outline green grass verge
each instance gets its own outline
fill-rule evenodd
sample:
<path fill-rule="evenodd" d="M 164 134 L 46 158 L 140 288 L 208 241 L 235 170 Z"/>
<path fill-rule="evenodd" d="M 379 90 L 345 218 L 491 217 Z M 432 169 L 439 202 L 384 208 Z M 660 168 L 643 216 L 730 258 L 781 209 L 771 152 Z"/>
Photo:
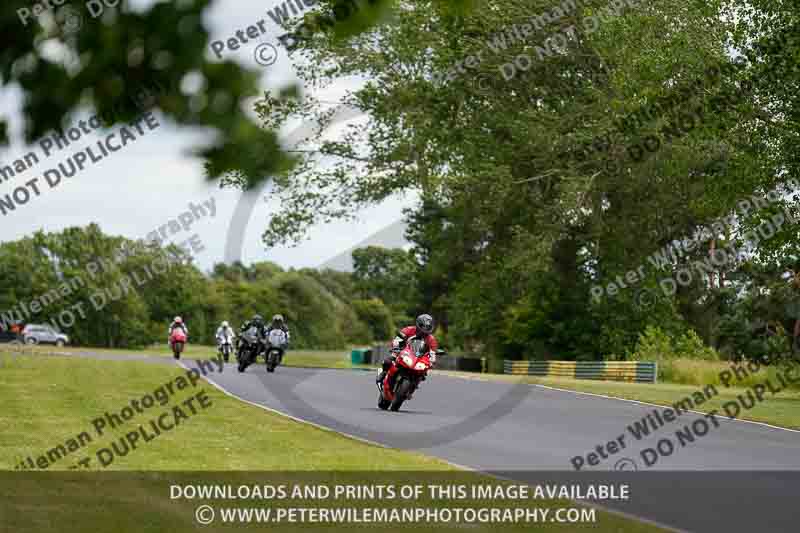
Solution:
<path fill-rule="evenodd" d="M 284 356 L 284 366 L 335 368 L 369 368 L 369 365 L 354 365 L 350 362 L 350 349 L 332 350 L 290 350 Z M 172 352 L 165 344 L 150 347 L 142 350 L 81 347 L 69 347 L 37 346 L 21 348 L 23 354 L 36 354 L 113 355 L 136 357 L 153 357 L 172 358 Z M 188 344 L 181 357 L 189 359 L 209 359 L 216 358 L 218 354 L 216 347 Z M 0 346 L 0 350 L 9 348 Z"/>
<path fill-rule="evenodd" d="M 235 400 L 200 381 L 179 390 L 179 378 L 187 376 L 181 368 L 156 363 L 31 356 L 2 357 L 0 372 L 0 425 L 0 469 L 11 469 L 27 456 L 36 457 L 86 431 L 92 441 L 53 462 L 45 473 L 4 472 L 0 486 L 0 514 L 8 531 L 61 531 L 168 532 L 197 530 L 193 512 L 198 501 L 170 499 L 167 487 L 176 482 L 274 484 L 278 481 L 304 480 L 302 472 L 328 472 L 328 481 L 351 482 L 368 480 L 390 482 L 409 476 L 406 472 L 425 472 L 441 483 L 449 475 L 470 483 L 497 483 L 477 474 L 459 471 L 444 462 L 412 452 L 387 450 L 328 431 L 319 429 Z M 144 425 L 201 392 L 208 402 L 205 408 L 195 403 L 196 412 L 174 427 L 115 460 L 104 469 L 94 454 L 140 424 Z M 116 429 L 99 435 L 91 421 L 107 412 L 118 413 L 132 401 L 156 390 L 167 383 L 175 384 L 168 403 L 150 408 Z M 633 532 L 658 531 L 652 526 L 598 511 L 596 523 L 548 523 L 536 525 L 544 530 L 561 531 L 587 529 L 604 532 Z M 385 524 L 337 525 L 282 524 L 275 530 L 336 531 L 351 529 L 384 531 Z M 493 507 L 515 506 L 549 508 L 575 506 L 567 501 L 532 500 L 525 504 L 497 501 Z M 417 532 L 461 530 L 465 525 L 394 525 L 390 528 Z M 532 525 L 471 524 L 468 529 L 476 531 L 529 531 Z M 72 472 L 57 474 L 89 456 L 93 476 Z M 263 523 L 232 526 L 206 526 L 205 530 L 263 529 Z M 370 500 L 354 503 L 355 507 L 374 504 L 404 507 L 405 503 Z M 271 506 L 271 501 L 257 500 L 233 505 Z M 458 500 L 458 506 L 476 506 L 486 502 Z M 329 503 L 333 508 L 346 505 L 339 501 Z M 449 502 L 439 501 L 429 505 L 442 506 Z"/>
<path fill-rule="evenodd" d="M 107 412 L 119 413 L 124 406 L 185 374 L 181 369 L 170 365 L 124 361 L 105 361 L 82 358 L 38 357 L 10 357 L 5 356 L 0 375 L 0 423 L 4 429 L 0 434 L 0 469 L 11 469 L 30 454 L 33 458 L 85 431 L 93 438 L 92 442 L 55 463 L 51 468 L 64 470 L 88 455 L 96 468 L 95 455 L 98 449 L 111 446 L 111 442 L 204 389 L 212 405 L 197 412 L 171 431 L 165 432 L 124 457 L 117 457 L 107 470 L 206 470 L 337 469 L 352 470 L 446 468 L 445 464 L 418 454 L 408 453 L 393 455 L 388 464 L 380 450 L 332 432 L 316 429 L 230 398 L 202 381 L 183 390 L 173 387 L 174 395 L 164 407 L 157 404 L 114 431 L 98 436 L 91 421 Z M 244 454 L 239 450 L 253 450 Z"/>

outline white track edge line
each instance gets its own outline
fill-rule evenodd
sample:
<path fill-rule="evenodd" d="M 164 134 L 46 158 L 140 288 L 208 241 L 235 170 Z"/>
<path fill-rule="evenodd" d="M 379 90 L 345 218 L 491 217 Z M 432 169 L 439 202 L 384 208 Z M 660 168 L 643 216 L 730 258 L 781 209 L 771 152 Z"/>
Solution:
<path fill-rule="evenodd" d="M 653 403 L 599 394 L 565 389 L 539 384 L 531 384 L 531 385 L 547 389 L 576 394 L 592 396 L 638 404 L 662 408 L 667 408 L 672 407 Z M 738 418 L 730 418 L 726 416 L 721 416 L 720 419 L 730 422 L 738 422 L 752 424 L 795 433 L 800 433 L 800 430 L 778 426 L 762 422 Z M 685 410 L 689 412 L 706 416 L 709 413 L 692 410 Z"/>
<path fill-rule="evenodd" d="M 664 408 L 672 407 L 659 404 L 613 396 L 561 388 L 535 383 L 531 383 L 528 385 L 557 391 L 583 395 L 599 397 L 650 406 Z M 730 422 L 739 422 L 752 424 L 795 433 L 800 433 L 800 430 L 774 425 L 768 423 L 739 418 L 730 418 L 726 416 L 721 416 L 720 419 Z M 482 379 L 475 377 L 450 374 L 442 374 L 443 377 L 448 377 L 494 383 L 509 383 L 501 381 L 494 381 L 490 379 Z M 706 416 L 709 413 L 693 410 L 685 410 L 685 411 Z M 500 375 L 511 375 L 509 374 L 497 374 Z"/>
<path fill-rule="evenodd" d="M 296 422 L 309 425 L 317 429 L 342 435 L 357 441 L 387 449 L 391 449 L 388 446 L 356 436 L 343 433 L 310 421 L 296 417 L 292 415 L 275 409 L 243 398 L 229 391 L 217 383 L 210 379 L 206 374 L 201 377 L 213 386 L 228 396 L 248 404 L 288 418 Z M 177 364 L 188 371 L 194 370 L 184 365 L 180 360 Z"/>
<path fill-rule="evenodd" d="M 229 391 L 209 378 L 207 375 L 202 375 L 203 379 L 226 395 L 248 404 L 290 419 L 299 423 L 309 425 L 320 430 L 337 434 L 356 441 L 386 449 L 397 449 L 383 444 L 333 429 L 289 414 L 258 403 L 247 400 Z M 645 518 L 630 514 L 626 512 L 608 508 L 599 504 L 567 499 L 577 505 L 593 508 L 628 519 L 651 525 L 677 533 L 689 533 L 688 531 L 680 529 Z M 500 480 L 520 483 L 520 481 L 484 472 L 475 468 L 455 463 L 443 458 L 422 454 L 459 469 Z M 188 371 L 192 370 L 181 361 L 177 361 L 178 365 Z"/>

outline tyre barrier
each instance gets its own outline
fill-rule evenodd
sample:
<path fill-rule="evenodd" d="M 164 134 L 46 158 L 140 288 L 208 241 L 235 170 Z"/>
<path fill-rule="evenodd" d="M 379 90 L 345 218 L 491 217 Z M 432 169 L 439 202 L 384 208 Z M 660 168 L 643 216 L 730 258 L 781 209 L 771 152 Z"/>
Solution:
<path fill-rule="evenodd" d="M 583 379 L 655 383 L 657 379 L 657 363 L 642 361 L 514 361 L 504 360 L 504 374 L 558 377 L 564 377 L 576 379 Z"/>

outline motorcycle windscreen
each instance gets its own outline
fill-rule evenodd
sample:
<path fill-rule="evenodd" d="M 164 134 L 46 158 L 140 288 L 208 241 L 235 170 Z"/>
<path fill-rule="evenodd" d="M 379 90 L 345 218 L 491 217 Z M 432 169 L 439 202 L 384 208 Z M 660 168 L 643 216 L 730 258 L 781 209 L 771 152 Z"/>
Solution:
<path fill-rule="evenodd" d="M 258 342 L 258 329 L 255 327 L 250 327 L 243 335 L 243 339 L 250 344 L 254 344 Z"/>
<path fill-rule="evenodd" d="M 424 354 L 424 349 L 425 345 L 424 340 L 416 338 L 412 340 L 411 339 L 410 344 L 417 358 Z"/>

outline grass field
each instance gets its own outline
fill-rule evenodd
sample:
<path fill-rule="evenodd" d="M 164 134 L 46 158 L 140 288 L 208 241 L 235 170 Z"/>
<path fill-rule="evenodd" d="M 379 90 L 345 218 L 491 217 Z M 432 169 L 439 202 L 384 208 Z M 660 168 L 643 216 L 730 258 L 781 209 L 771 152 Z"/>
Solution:
<path fill-rule="evenodd" d="M 20 348 L 24 354 L 53 354 L 94 355 L 99 354 L 138 357 L 144 356 L 170 358 L 174 357 L 166 343 L 162 345 L 155 345 L 141 350 L 97 348 L 41 346 L 24 347 Z M 284 358 L 284 365 L 289 366 L 333 368 L 352 368 L 349 349 L 333 350 L 299 350 L 289 349 Z M 191 359 L 209 359 L 216 358 L 218 354 L 216 347 L 188 344 L 181 357 Z M 0 345 L 0 351 L 9 349 Z M 231 362 L 236 358 L 231 354 Z"/>
<path fill-rule="evenodd" d="M 168 490 L 170 483 L 201 482 L 262 484 L 304 479 L 312 482 L 310 471 L 339 482 L 411 480 L 428 476 L 440 483 L 448 476 L 466 482 L 495 482 L 476 474 L 460 471 L 445 462 L 407 451 L 391 451 L 301 423 L 230 398 L 199 380 L 192 386 L 182 369 L 164 364 L 69 357 L 4 356 L 0 370 L 0 425 L 0 469 L 13 469 L 23 460 L 45 456 L 48 474 L 6 473 L 0 487 L 0 511 L 5 531 L 80 531 L 149 532 L 197 530 L 193 514 L 197 501 L 170 499 Z M 605 532 L 656 531 L 654 527 L 598 511 L 596 524 L 540 524 L 544 530 L 562 531 L 584 529 Z M 119 439 L 167 413 L 171 428 L 129 450 Z M 119 413 L 134 400 L 142 400 L 132 418 L 115 429 L 99 428 L 96 419 L 106 419 L 105 413 Z M 340 531 L 344 529 L 382 530 L 386 527 L 282 524 L 278 530 Z M 418 532 L 463 529 L 463 525 L 433 526 L 393 524 L 391 528 Z M 501 526 L 475 523 L 467 528 L 477 531 L 528 531 L 531 525 Z M 530 505 L 541 508 L 570 507 L 569 502 L 533 500 Z M 92 477 L 77 471 L 58 474 L 86 460 Z M 113 462 L 103 467 L 101 448 L 113 450 Z M 142 398 L 149 395 L 168 399 L 149 408 Z M 175 406 L 181 406 L 187 417 L 173 420 Z M 480 505 L 477 501 L 459 500 L 458 506 Z M 174 385 L 161 396 L 156 391 L 167 383 Z M 520 506 L 511 502 L 498 501 L 496 507 Z M 51 453 L 61 444 L 67 453 Z M 233 526 L 204 528 L 229 531 Z M 254 504 L 261 506 L 271 503 L 259 499 Z M 354 505 L 377 504 L 372 499 Z M 412 478 L 410 472 L 428 472 Z M 443 500 L 429 505 L 445 505 Z M 75 449 L 67 443 L 79 443 Z M 250 524 L 262 530 L 264 525 Z"/>
<path fill-rule="evenodd" d="M 85 456 L 94 457 L 96 452 L 138 425 L 182 402 L 203 389 L 213 405 L 198 410 L 197 414 L 182 421 L 175 431 L 166 432 L 124 457 L 117 457 L 108 469 L 188 470 L 319 469 L 383 469 L 388 467 L 378 449 L 370 450 L 359 442 L 293 422 L 289 419 L 231 399 L 202 381 L 181 391 L 174 387 L 175 394 L 163 407 L 158 404 L 135 417 L 117 431 L 109 430 L 99 437 L 90 422 L 107 411 L 117 413 L 133 399 L 137 399 L 186 373 L 176 367 L 130 361 L 114 361 L 59 357 L 36 358 L 26 357 L 5 358 L 0 379 L 0 400 L 4 407 L 0 412 L 0 423 L 4 429 L 0 436 L 0 468 L 10 469 L 28 455 L 41 453 L 84 431 L 94 438 L 89 445 L 57 462 L 51 468 L 66 469 Z M 399 455 L 388 468 L 442 468 L 444 464 L 413 454 Z M 274 450 L 279 453 L 238 453 L 243 449 Z"/>

